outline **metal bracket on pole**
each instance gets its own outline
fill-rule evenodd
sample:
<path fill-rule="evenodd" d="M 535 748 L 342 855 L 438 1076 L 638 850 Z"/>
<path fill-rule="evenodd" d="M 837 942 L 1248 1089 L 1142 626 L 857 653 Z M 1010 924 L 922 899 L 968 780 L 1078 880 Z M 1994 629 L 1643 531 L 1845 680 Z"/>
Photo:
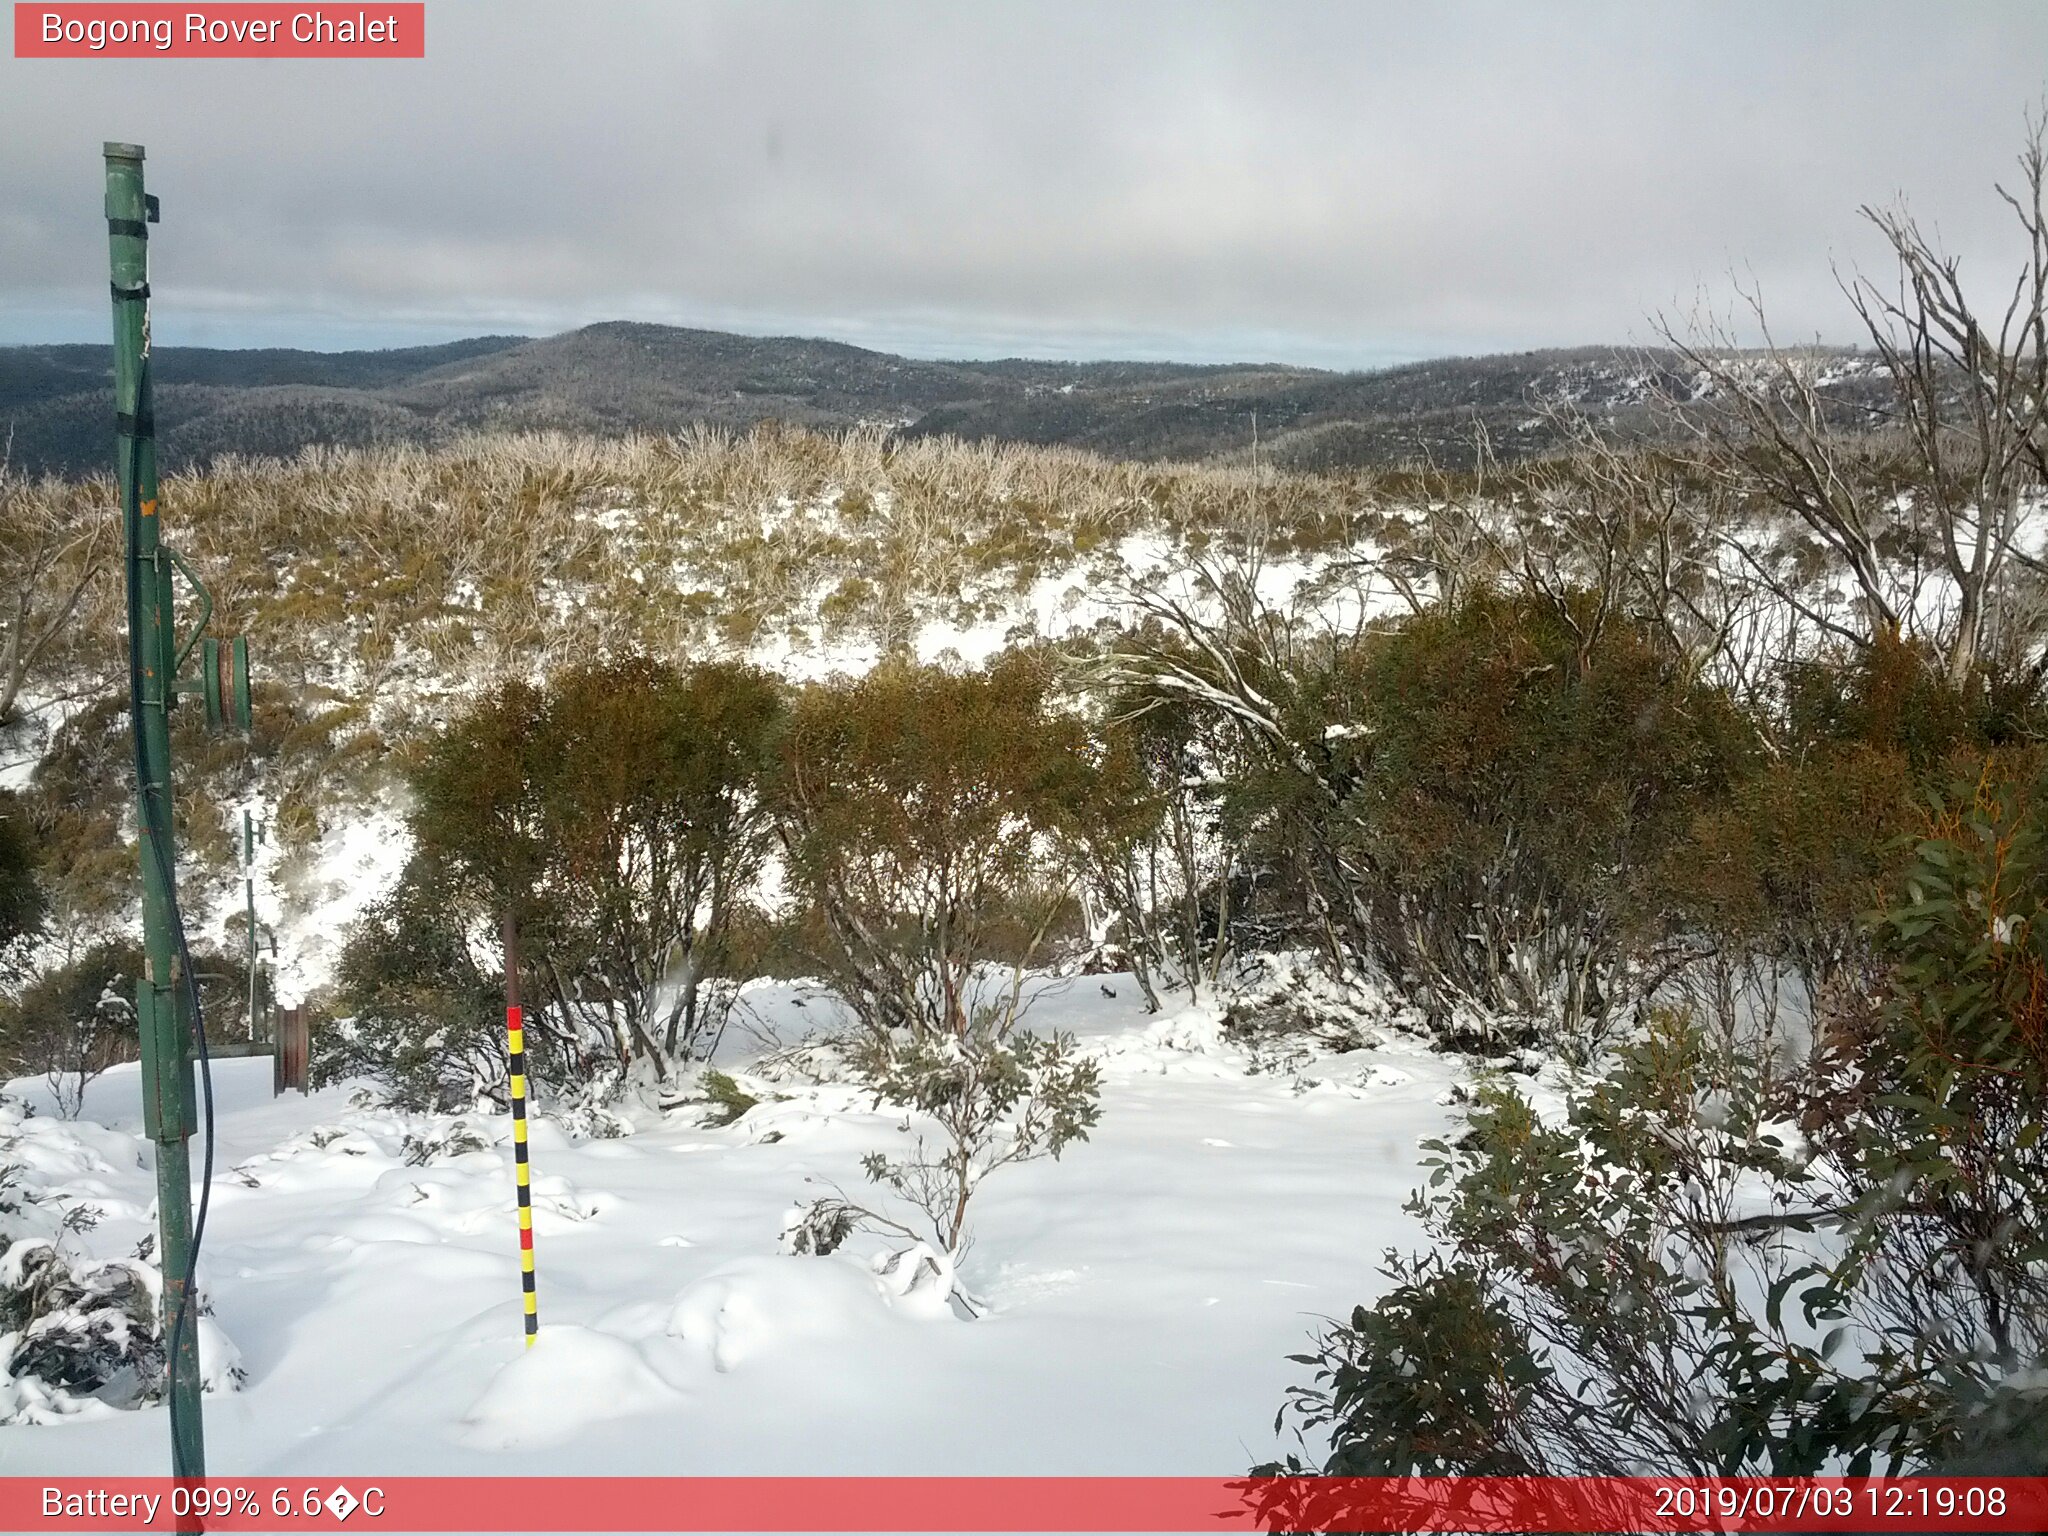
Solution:
<path fill-rule="evenodd" d="M 148 1139 L 158 1143 L 182 1142 L 197 1130 L 194 1064 L 181 1033 L 185 1026 L 172 988 L 144 979 L 137 989 L 137 1012 L 142 1058 L 144 1132 Z"/>
<path fill-rule="evenodd" d="M 206 724 L 210 730 L 233 730 L 247 736 L 254 726 L 247 638 L 238 636 L 227 642 L 205 634 L 215 608 L 211 591 L 178 551 L 164 545 L 160 552 L 171 568 L 183 576 L 201 606 L 192 630 L 177 646 L 169 670 L 175 679 L 196 650 L 201 660 L 197 679 L 174 682 L 174 694 L 198 694 L 202 700 Z"/>
<path fill-rule="evenodd" d="M 210 591 L 180 554 L 173 548 L 164 545 L 162 552 L 173 568 L 186 579 L 200 603 L 200 612 L 191 633 L 177 648 L 171 667 L 173 677 L 182 670 L 207 627 L 213 611 L 213 599 Z"/>

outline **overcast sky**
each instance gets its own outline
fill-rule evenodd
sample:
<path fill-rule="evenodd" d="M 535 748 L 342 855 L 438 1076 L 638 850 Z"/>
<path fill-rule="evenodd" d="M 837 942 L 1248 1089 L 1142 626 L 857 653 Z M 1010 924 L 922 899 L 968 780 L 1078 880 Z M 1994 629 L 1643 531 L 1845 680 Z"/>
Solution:
<path fill-rule="evenodd" d="M 2048 82 L 2048 4 L 1465 3 L 950 0 L 943 4 L 428 1 L 425 61 L 0 60 L 0 342 L 105 338 L 100 142 L 141 141 L 166 214 L 153 244 L 157 336 L 166 343 L 384 346 L 488 332 L 546 333 L 610 317 L 839 338 L 916 355 L 1256 358 L 1356 367 L 1433 355 L 1647 339 L 1649 315 L 1728 295 L 1731 271 L 1760 283 L 1781 335 L 1851 339 L 1829 263 L 1873 260 L 1856 206 L 1903 194 L 1973 271 L 2010 264 L 2009 212 L 1994 197 Z"/>

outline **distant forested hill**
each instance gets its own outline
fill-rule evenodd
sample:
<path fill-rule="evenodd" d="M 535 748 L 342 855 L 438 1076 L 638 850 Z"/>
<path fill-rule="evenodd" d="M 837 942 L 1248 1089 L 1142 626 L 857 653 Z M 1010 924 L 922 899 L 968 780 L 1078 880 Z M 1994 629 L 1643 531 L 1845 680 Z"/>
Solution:
<path fill-rule="evenodd" d="M 154 357 L 160 450 L 165 467 L 196 467 L 226 454 L 287 455 L 310 443 L 436 442 L 472 429 L 551 428 L 606 436 L 778 419 L 818 429 L 883 422 L 910 436 L 944 435 L 1082 447 L 1121 459 L 1242 459 L 1258 439 L 1262 458 L 1282 468 L 1331 469 L 1468 455 L 1476 421 L 1504 456 L 1515 457 L 1553 445 L 1535 401 L 1560 399 L 1624 429 L 1647 420 L 1653 395 L 1686 386 L 1671 355 L 1599 348 L 1442 360 L 1361 374 L 1271 365 L 918 361 L 830 341 L 751 337 L 620 321 L 535 340 L 495 335 L 434 347 L 341 353 L 163 348 Z M 104 465 L 110 450 L 109 348 L 95 345 L 0 347 L 0 442 L 11 436 L 13 464 L 34 472 L 90 473 Z"/>

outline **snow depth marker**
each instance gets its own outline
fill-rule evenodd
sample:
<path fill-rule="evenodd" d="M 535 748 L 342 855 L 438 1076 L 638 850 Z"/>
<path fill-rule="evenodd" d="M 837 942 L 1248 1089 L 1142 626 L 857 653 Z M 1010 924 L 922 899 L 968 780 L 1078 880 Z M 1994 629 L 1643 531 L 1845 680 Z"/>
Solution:
<path fill-rule="evenodd" d="M 520 1252 L 525 1345 L 531 1348 L 538 1331 L 536 1282 L 531 1202 L 523 1018 L 519 995 L 517 929 L 509 914 L 504 925 L 506 1012 L 508 1034 L 510 1107 L 513 1120 L 514 1161 Z"/>

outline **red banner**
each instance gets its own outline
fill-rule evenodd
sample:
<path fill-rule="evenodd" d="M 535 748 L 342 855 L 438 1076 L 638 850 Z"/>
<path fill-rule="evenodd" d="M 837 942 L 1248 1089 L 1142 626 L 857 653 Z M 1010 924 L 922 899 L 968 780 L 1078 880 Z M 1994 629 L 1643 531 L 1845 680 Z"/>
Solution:
<path fill-rule="evenodd" d="M 2039 1531 L 2048 1527 L 2048 1478 L 1780 1479 L 882 1478 L 218 1478 L 205 1480 L 0 1477 L 0 1528 L 9 1531 L 209 1531 L 538 1532 L 1037 1532 L 1424 1531 L 1592 1533 Z"/>
<path fill-rule="evenodd" d="M 424 58 L 425 48 L 425 4 L 420 0 L 403 3 L 312 4 L 238 3 L 219 4 L 19 3 L 14 5 L 14 51 L 17 58 Z"/>

